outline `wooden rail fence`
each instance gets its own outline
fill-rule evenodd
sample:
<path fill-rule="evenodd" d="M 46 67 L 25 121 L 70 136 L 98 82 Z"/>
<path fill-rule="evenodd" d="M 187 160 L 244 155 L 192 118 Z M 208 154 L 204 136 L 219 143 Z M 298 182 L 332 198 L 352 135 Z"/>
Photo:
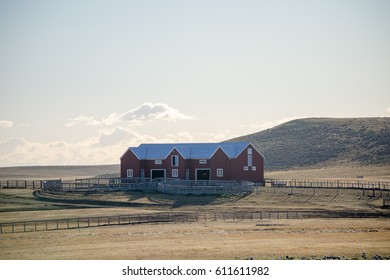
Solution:
<path fill-rule="evenodd" d="M 21 189 L 25 188 L 25 189 L 29 188 L 38 189 L 42 188 L 45 181 L 43 180 L 0 180 L 0 188 L 14 188 Z"/>
<path fill-rule="evenodd" d="M 350 191 L 354 192 L 358 191 L 361 195 L 365 196 L 378 197 L 390 197 L 390 182 L 384 181 L 371 181 L 349 180 L 327 180 L 323 181 L 315 180 L 288 180 L 270 179 L 266 179 L 266 186 L 271 186 L 275 190 L 283 190 L 289 192 L 290 194 L 306 192 L 310 192 L 314 195 L 322 192 L 337 193 L 335 194 L 344 193 Z"/>
<path fill-rule="evenodd" d="M 365 189 L 386 190 L 390 190 L 390 181 L 376 181 L 354 180 L 309 180 L 295 179 L 291 180 L 277 179 L 266 179 L 265 183 L 274 187 L 285 187 L 308 188 L 339 188 L 343 189 L 347 188 L 354 189 Z"/>
<path fill-rule="evenodd" d="M 198 213 L 176 212 L 169 212 L 150 214 L 114 215 L 110 216 L 88 217 L 82 217 L 61 219 L 11 222 L 0 223 L 0 234 L 41 231 L 45 231 L 69 229 L 97 227 L 104 226 L 123 225 L 149 223 L 187 222 L 199 222 L 222 221 L 226 222 L 231 221 L 245 221 L 243 220 L 257 221 L 277 219 L 299 219 L 322 218 L 357 218 L 390 217 L 390 216 L 376 212 L 372 212 L 316 211 L 292 211 L 273 211 L 229 212 L 206 212 Z"/>

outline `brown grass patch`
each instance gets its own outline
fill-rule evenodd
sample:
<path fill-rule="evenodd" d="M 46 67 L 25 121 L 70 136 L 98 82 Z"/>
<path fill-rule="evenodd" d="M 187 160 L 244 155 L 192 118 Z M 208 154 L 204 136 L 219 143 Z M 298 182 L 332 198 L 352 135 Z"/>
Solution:
<path fill-rule="evenodd" d="M 272 259 L 283 258 L 287 255 L 295 258 L 316 256 L 331 255 L 343 256 L 347 258 L 359 258 L 363 252 L 369 257 L 375 254 L 385 256 L 390 255 L 390 221 L 386 219 L 311 219 L 307 220 L 283 220 L 234 222 L 180 223 L 104 227 L 75 230 L 67 230 L 10 234 L 0 235 L 0 254 L 2 259 L 245 259 L 251 257 L 257 259 Z M 262 222 L 266 226 L 259 226 Z"/>

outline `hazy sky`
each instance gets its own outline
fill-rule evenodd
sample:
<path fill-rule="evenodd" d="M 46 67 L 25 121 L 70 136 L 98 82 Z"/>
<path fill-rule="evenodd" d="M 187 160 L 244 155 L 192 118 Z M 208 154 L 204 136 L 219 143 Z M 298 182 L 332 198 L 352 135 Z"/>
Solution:
<path fill-rule="evenodd" d="M 0 0 L 0 166 L 22 165 L 119 163 L 119 158 L 127 147 L 145 142 L 215 142 L 255 132 L 295 118 L 312 116 L 343 117 L 390 116 L 390 1 L 384 0 L 268 1 L 186 0 L 168 1 L 110 1 Z"/>

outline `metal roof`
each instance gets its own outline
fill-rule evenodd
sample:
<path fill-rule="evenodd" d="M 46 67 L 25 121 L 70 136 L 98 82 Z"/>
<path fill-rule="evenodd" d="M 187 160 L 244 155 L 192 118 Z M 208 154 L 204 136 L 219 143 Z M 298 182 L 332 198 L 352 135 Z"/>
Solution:
<path fill-rule="evenodd" d="M 235 158 L 251 143 L 247 142 L 229 142 L 225 143 L 189 143 L 155 144 L 142 144 L 137 147 L 131 147 L 129 148 L 139 159 L 143 160 L 147 160 L 164 159 L 175 149 L 182 155 L 184 159 L 207 159 L 211 158 L 214 153 L 220 148 L 229 158 Z"/>

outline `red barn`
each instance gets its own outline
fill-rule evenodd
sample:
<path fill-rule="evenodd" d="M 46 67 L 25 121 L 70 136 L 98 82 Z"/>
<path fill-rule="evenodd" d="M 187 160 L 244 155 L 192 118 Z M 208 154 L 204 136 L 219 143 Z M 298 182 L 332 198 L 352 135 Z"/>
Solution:
<path fill-rule="evenodd" d="M 121 177 L 162 178 L 170 178 L 186 180 L 218 180 L 249 181 L 261 184 L 264 180 L 264 158 L 250 142 L 237 142 L 235 143 L 202 143 L 180 144 L 142 144 L 137 147 L 131 147 L 121 156 Z"/>

